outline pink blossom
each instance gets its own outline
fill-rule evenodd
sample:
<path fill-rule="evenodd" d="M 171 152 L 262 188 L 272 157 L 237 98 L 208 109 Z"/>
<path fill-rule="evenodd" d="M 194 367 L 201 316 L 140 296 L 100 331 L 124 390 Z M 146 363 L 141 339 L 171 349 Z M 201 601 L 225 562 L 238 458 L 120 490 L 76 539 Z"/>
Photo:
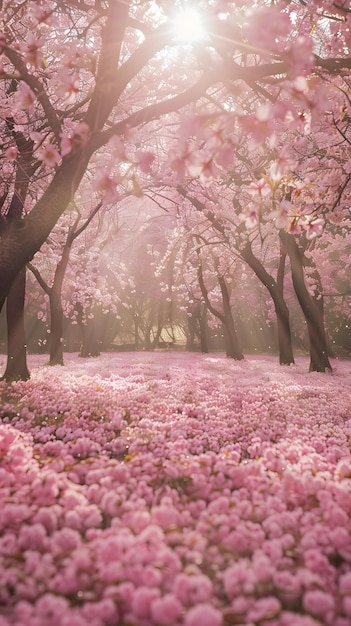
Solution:
<path fill-rule="evenodd" d="M 117 187 L 120 181 L 119 177 L 113 176 L 106 168 L 102 168 L 97 171 L 92 187 L 96 191 L 103 192 L 104 196 L 104 203 L 112 203 L 116 201 L 119 197 L 119 193 Z"/>
<path fill-rule="evenodd" d="M 287 227 L 290 221 L 290 218 L 292 207 L 291 203 L 289 201 L 283 200 L 280 204 L 278 209 L 272 212 L 271 215 L 274 220 L 274 224 L 278 229 L 282 229 Z"/>
<path fill-rule="evenodd" d="M 16 160 L 16 159 L 18 155 L 18 150 L 16 146 L 12 146 L 8 148 L 7 148 L 5 152 L 5 156 L 8 160 L 12 161 Z"/>
<path fill-rule="evenodd" d="M 261 178 L 256 182 L 252 182 L 247 189 L 247 192 L 254 198 L 258 196 L 260 197 L 264 197 L 270 194 L 271 190 L 269 185 L 265 179 Z"/>
<path fill-rule="evenodd" d="M 188 171 L 191 177 L 198 178 L 205 185 L 210 184 L 210 182 L 218 176 L 219 172 L 217 167 L 212 156 L 203 154 L 201 151 L 193 151 L 189 156 L 186 163 Z"/>
<path fill-rule="evenodd" d="M 53 551 L 58 553 L 62 551 L 70 551 L 74 549 L 80 545 L 81 541 L 81 537 L 79 533 L 75 530 L 70 528 L 64 528 L 55 532 L 52 537 L 52 541 Z"/>
<path fill-rule="evenodd" d="M 233 167 L 235 160 L 235 150 L 233 146 L 229 143 L 225 143 L 216 151 L 215 160 L 218 165 L 224 168 Z"/>
<path fill-rule="evenodd" d="M 36 609 L 38 614 L 42 619 L 49 620 L 54 622 L 60 620 L 62 614 L 66 613 L 68 608 L 69 604 L 68 600 L 50 593 L 47 593 L 40 597 L 36 605 Z"/>
<path fill-rule="evenodd" d="M 132 600 L 132 609 L 135 616 L 142 619 L 151 617 L 151 608 L 155 600 L 159 598 L 160 594 L 159 590 L 155 588 L 144 587 L 140 587 L 135 590 Z"/>
<path fill-rule="evenodd" d="M 335 605 L 333 597 L 328 593 L 324 591 L 320 590 L 310 590 L 305 593 L 303 599 L 303 604 L 306 611 L 318 616 L 324 616 L 334 610 L 334 605 Z"/>
<path fill-rule="evenodd" d="M 34 112 L 34 107 L 36 99 L 36 96 L 32 90 L 25 82 L 21 81 L 18 89 L 15 93 L 14 97 L 15 101 L 15 104 L 18 109 L 27 110 L 30 114 Z"/>
<path fill-rule="evenodd" d="M 249 133 L 255 145 L 260 145 L 269 137 L 270 137 L 273 131 L 273 126 L 272 122 L 273 118 L 273 108 L 268 104 L 257 110 L 256 114 L 241 115 L 238 121 L 243 131 Z"/>
<path fill-rule="evenodd" d="M 248 619 L 253 622 L 257 622 L 274 618 L 280 613 L 281 609 L 281 605 L 278 599 L 273 596 L 257 599 L 255 603 L 248 613 Z"/>
<path fill-rule="evenodd" d="M 223 622 L 222 615 L 220 611 L 209 604 L 203 603 L 193 607 L 188 611 L 185 617 L 184 624 L 186 626 L 221 626 Z"/>
<path fill-rule="evenodd" d="M 63 133 L 61 133 L 60 138 L 60 148 L 61 156 L 63 157 L 68 155 L 72 150 L 74 143 L 74 139 L 72 136 L 70 137 Z"/>
<path fill-rule="evenodd" d="M 307 239 L 312 239 L 321 235 L 323 231 L 324 225 L 324 220 L 321 218 L 313 218 L 311 219 L 307 219 L 302 222 L 303 227 L 306 232 L 306 235 Z"/>
<path fill-rule="evenodd" d="M 341 594 L 349 594 L 351 597 L 351 571 L 340 576 L 339 583 L 339 590 Z"/>
<path fill-rule="evenodd" d="M 183 624 L 222 624 L 232 618 L 239 624 L 267 623 L 271 626 L 314 626 L 321 621 L 334 626 L 347 626 L 351 616 L 349 566 L 351 555 L 350 526 L 351 500 L 346 469 L 340 476 L 340 464 L 350 460 L 348 442 L 349 364 L 346 360 L 338 362 L 333 377 L 317 374 L 307 379 L 308 361 L 300 356 L 294 368 L 281 368 L 274 359 L 251 356 L 243 363 L 224 363 L 222 355 L 115 353 L 85 364 L 70 354 L 65 369 L 43 368 L 41 355 L 28 355 L 34 371 L 30 381 L 0 388 L 2 396 L 0 431 L 0 600 L 6 607 L 9 622 L 21 626 L 42 626 L 52 621 L 58 626 L 115 625 L 117 621 L 145 626 L 177 626 Z M 117 415 L 118 445 L 110 446 L 116 440 L 112 416 Z M 11 411 L 11 426 L 5 414 Z M 109 455 L 116 449 L 119 457 Z"/>
<path fill-rule="evenodd" d="M 89 140 L 90 136 L 90 129 L 87 123 L 83 122 L 80 122 L 74 126 L 73 131 L 73 135 L 76 142 L 78 141 L 82 144 L 80 145 L 86 146 Z"/>
<path fill-rule="evenodd" d="M 175 624 L 180 615 L 182 611 L 182 606 L 179 600 L 172 594 L 170 593 L 160 598 L 155 599 L 151 604 L 151 615 L 152 619 L 155 624 L 159 624 L 163 626 L 171 626 Z"/>
<path fill-rule="evenodd" d="M 55 146 L 51 144 L 46 145 L 41 147 L 38 153 L 38 159 L 42 161 L 47 166 L 52 168 L 60 162 L 61 157 L 58 151 Z"/>
<path fill-rule="evenodd" d="M 155 159 L 155 155 L 152 152 L 148 151 L 142 152 L 144 151 L 138 151 L 136 155 L 137 162 L 142 172 L 149 174 L 151 171 L 151 166 Z"/>
<path fill-rule="evenodd" d="M 315 64 L 315 60 L 313 52 L 313 42 L 312 37 L 303 36 L 301 35 L 288 45 L 284 53 L 284 57 L 289 68 L 289 77 L 294 78 L 301 76 L 308 76 L 311 72 Z"/>
<path fill-rule="evenodd" d="M 250 203 L 244 208 L 243 212 L 239 216 L 241 221 L 245 222 L 245 224 L 246 228 L 250 229 L 255 227 L 258 223 L 259 215 L 259 208 L 256 204 Z"/>
<path fill-rule="evenodd" d="M 346 615 L 350 618 L 351 618 L 351 597 L 349 596 L 345 596 L 347 597 L 344 597 L 342 602 L 344 611 Z"/>
<path fill-rule="evenodd" d="M 56 89 L 56 91 L 59 95 L 63 97 L 63 105 L 70 105 L 74 103 L 76 99 L 79 92 L 79 80 L 77 75 L 67 68 L 62 68 L 58 76 L 60 81 L 59 85 Z"/>
<path fill-rule="evenodd" d="M 179 573 L 175 579 L 173 589 L 176 596 L 183 604 L 190 604 L 207 601 L 212 597 L 213 589 L 211 580 L 206 576 L 202 574 L 188 575 L 184 573 Z"/>
<path fill-rule="evenodd" d="M 179 522 L 179 514 L 176 508 L 171 505 L 162 505 L 153 507 L 152 511 L 152 515 L 156 523 L 160 525 L 163 529 L 168 527 L 177 525 Z"/>
<path fill-rule="evenodd" d="M 25 61 L 29 64 L 37 68 L 41 66 L 43 59 L 43 54 L 41 50 L 44 43 L 43 39 L 37 39 L 35 35 L 31 33 L 27 37 L 26 42 L 21 45 L 21 50 L 23 53 Z"/>
<path fill-rule="evenodd" d="M 82 609 L 82 614 L 90 624 L 95 619 L 97 623 L 101 623 L 101 619 L 105 626 L 115 626 L 116 623 L 118 623 L 119 619 L 118 609 L 115 602 L 109 598 L 105 598 L 101 600 L 96 602 L 86 602 Z"/>
<path fill-rule="evenodd" d="M 19 533 L 18 542 L 19 547 L 23 550 L 30 549 L 42 551 L 44 552 L 48 547 L 48 542 L 46 530 L 42 524 L 37 523 L 29 526 L 22 526 Z"/>

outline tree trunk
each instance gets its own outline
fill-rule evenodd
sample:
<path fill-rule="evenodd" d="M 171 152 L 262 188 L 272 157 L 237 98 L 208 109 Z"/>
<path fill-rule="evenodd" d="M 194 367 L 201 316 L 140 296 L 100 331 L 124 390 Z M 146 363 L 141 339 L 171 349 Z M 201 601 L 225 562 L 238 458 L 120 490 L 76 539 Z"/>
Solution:
<path fill-rule="evenodd" d="M 230 304 L 230 294 L 224 277 L 218 276 L 219 283 L 221 291 L 223 304 L 224 316 L 222 321 L 223 325 L 225 343 L 227 356 L 236 360 L 242 360 L 244 357 L 241 350 L 235 326 Z"/>
<path fill-rule="evenodd" d="M 49 366 L 64 365 L 63 348 L 63 311 L 61 303 L 61 293 L 52 288 L 49 295 L 50 311 L 50 351 Z"/>
<path fill-rule="evenodd" d="M 26 270 L 24 267 L 19 273 L 13 283 L 7 298 L 7 305 L 6 309 L 7 317 L 7 336 L 8 340 L 7 359 L 7 364 L 2 379 L 8 382 L 19 380 L 27 380 L 31 377 L 27 364 L 27 350 L 24 323 L 24 309 L 26 276 Z"/>
<path fill-rule="evenodd" d="M 323 309 L 314 299 L 309 293 L 305 283 L 303 265 L 303 252 L 299 247 L 293 235 L 281 231 L 280 236 L 290 258 L 293 286 L 302 310 L 306 321 L 309 339 L 310 359 L 310 371 L 324 372 L 332 370 L 328 355 L 328 349 L 326 335 L 324 325 L 324 318 Z"/>
<path fill-rule="evenodd" d="M 139 344 L 140 340 L 139 333 L 139 317 L 137 313 L 134 317 L 134 340 L 135 350 L 139 351 Z"/>
<path fill-rule="evenodd" d="M 291 332 L 289 311 L 287 306 L 278 299 L 273 299 L 277 323 L 279 355 L 279 361 L 280 365 L 291 365 L 295 363 L 293 353 Z"/>
<path fill-rule="evenodd" d="M 79 356 L 84 358 L 95 357 L 99 356 L 100 353 L 96 337 L 95 324 L 94 319 L 88 319 L 86 324 L 80 324 L 82 335 L 82 343 L 81 350 Z"/>
<path fill-rule="evenodd" d="M 218 276 L 222 296 L 223 308 L 223 313 L 217 310 L 211 303 L 204 281 L 201 263 L 198 269 L 198 277 L 200 289 L 206 305 L 210 312 L 221 321 L 224 330 L 226 351 L 227 356 L 236 360 L 241 360 L 244 358 L 240 348 L 232 315 L 230 304 L 229 292 L 224 277 Z"/>
<path fill-rule="evenodd" d="M 209 353 L 208 338 L 207 315 L 207 307 L 200 304 L 198 314 L 199 323 L 199 327 L 200 345 L 202 353 Z"/>
<path fill-rule="evenodd" d="M 283 297 L 283 272 L 285 260 L 285 255 L 281 252 L 277 277 L 277 281 L 267 272 L 257 257 L 253 254 L 250 242 L 248 242 L 240 252 L 243 259 L 246 262 L 269 292 L 273 301 L 274 305 L 277 322 L 279 355 L 279 363 L 282 365 L 289 365 L 294 364 L 290 323 L 289 312 L 288 308 Z"/>

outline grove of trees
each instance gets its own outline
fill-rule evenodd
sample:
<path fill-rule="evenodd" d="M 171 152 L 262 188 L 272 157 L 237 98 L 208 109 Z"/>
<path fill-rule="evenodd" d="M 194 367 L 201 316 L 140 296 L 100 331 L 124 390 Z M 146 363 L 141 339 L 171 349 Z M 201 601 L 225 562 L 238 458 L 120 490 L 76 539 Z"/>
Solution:
<path fill-rule="evenodd" d="M 79 346 L 82 356 L 93 356 L 117 343 L 138 349 L 172 347 L 181 340 L 188 349 L 222 347 L 230 358 L 242 359 L 246 350 L 276 349 L 281 364 L 293 364 L 295 348 L 310 349 L 310 371 L 331 371 L 330 356 L 350 353 L 351 88 L 351 11 L 348 0 L 258 0 L 254 2 L 217 0 L 195 2 L 159 0 L 5 0 L 1 3 L 2 23 L 0 70 L 1 142 L 0 175 L 0 308 L 6 308 L 6 329 L 0 337 L 7 349 L 6 381 L 29 378 L 26 356 L 30 318 L 37 348 L 48 350 L 50 365 L 63 364 L 63 350 Z M 5 311 L 0 320 L 5 329 Z"/>

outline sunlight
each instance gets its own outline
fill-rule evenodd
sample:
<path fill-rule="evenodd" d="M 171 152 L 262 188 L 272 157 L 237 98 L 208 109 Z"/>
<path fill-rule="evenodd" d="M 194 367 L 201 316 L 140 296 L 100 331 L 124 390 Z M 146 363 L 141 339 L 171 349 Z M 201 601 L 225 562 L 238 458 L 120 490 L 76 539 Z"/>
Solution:
<path fill-rule="evenodd" d="M 172 19 L 173 31 L 177 40 L 184 43 L 193 43 L 202 40 L 206 37 L 206 31 L 200 13 L 193 7 L 188 7 L 176 13 L 175 13 Z"/>

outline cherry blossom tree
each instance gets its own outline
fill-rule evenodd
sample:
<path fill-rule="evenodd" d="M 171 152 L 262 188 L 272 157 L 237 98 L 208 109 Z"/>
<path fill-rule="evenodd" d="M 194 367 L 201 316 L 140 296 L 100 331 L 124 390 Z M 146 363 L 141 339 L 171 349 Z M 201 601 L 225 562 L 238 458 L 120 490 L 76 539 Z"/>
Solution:
<path fill-rule="evenodd" d="M 70 256 L 71 249 L 74 242 L 87 228 L 95 215 L 102 205 L 99 202 L 91 211 L 87 218 L 82 220 L 80 212 L 76 209 L 76 213 L 73 222 L 69 225 L 61 251 L 61 255 L 56 265 L 51 286 L 45 279 L 43 275 L 37 267 L 32 264 L 28 264 L 30 269 L 49 298 L 50 318 L 50 348 L 49 365 L 63 365 L 63 317 L 62 294 L 63 283 Z"/>
<path fill-rule="evenodd" d="M 191 47 L 180 44 L 174 29 L 177 3 L 152 2 L 44 2 L 40 4 L 28 0 L 20 4 L 5 2 L 3 6 L 4 27 L 2 38 L 2 100 L 6 115 L 11 110 L 18 128 L 36 143 L 33 157 L 42 163 L 40 188 L 25 208 L 26 216 L 10 224 L 3 233 L 0 257 L 0 291 L 2 305 L 15 277 L 45 241 L 53 226 L 72 200 L 79 186 L 85 184 L 90 163 L 108 143 L 114 151 L 114 162 L 123 160 L 123 141 L 133 130 L 161 117 L 224 89 L 229 90 L 235 103 L 235 90 L 240 91 L 243 84 L 261 99 L 263 105 L 254 113 L 233 108 L 222 110 L 221 119 L 239 125 L 257 137 L 270 137 L 272 118 L 278 118 L 288 124 L 299 124 L 305 115 L 317 117 L 323 110 L 324 79 L 349 74 L 351 64 L 348 54 L 350 39 L 348 3 L 320 2 L 309 3 L 239 4 L 218 2 L 198 4 L 205 31 L 204 38 Z M 190 158 L 204 174 L 212 169 L 220 150 L 228 149 L 225 135 L 217 132 L 220 145 L 208 145 L 210 153 L 205 163 L 196 155 L 186 153 L 186 143 L 171 162 L 174 168 L 186 167 Z M 96 177 L 96 188 L 118 187 L 119 179 L 102 170 Z M 135 146 L 134 162 L 137 167 L 148 168 L 154 156 Z M 137 177 L 130 167 L 122 167 L 119 176 L 127 176 L 137 190 Z M 14 93 L 8 94 L 8 81 L 15 81 L 18 87 Z M 314 78 L 300 87 L 300 76 Z M 204 106 L 211 117 L 211 109 L 204 100 Z M 213 125 L 209 129 L 211 137 L 215 135 Z"/>

